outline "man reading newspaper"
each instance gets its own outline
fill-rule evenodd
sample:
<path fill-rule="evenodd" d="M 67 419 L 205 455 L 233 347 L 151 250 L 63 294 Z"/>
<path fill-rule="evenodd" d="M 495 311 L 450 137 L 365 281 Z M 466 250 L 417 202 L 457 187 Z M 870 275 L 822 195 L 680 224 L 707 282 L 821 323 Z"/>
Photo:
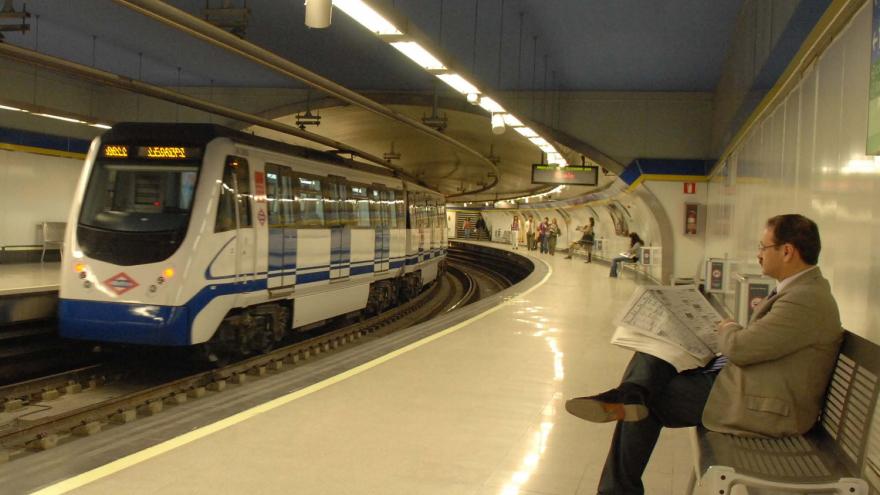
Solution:
<path fill-rule="evenodd" d="M 769 218 L 759 243 L 757 257 L 764 274 L 778 280 L 778 287 L 756 308 L 746 328 L 728 319 L 706 332 L 706 318 L 712 319 L 712 311 L 696 303 L 684 292 L 641 292 L 637 297 L 651 294 L 640 303 L 656 305 L 633 314 L 657 316 L 657 321 L 649 322 L 622 319 L 623 326 L 631 325 L 639 331 L 614 335 L 617 342 L 629 348 L 638 349 L 625 371 L 619 387 L 597 395 L 570 399 L 565 407 L 573 415 L 592 422 L 617 421 L 612 443 L 599 484 L 598 494 L 636 494 L 644 492 L 641 478 L 662 427 L 682 427 L 700 425 L 714 431 L 744 435 L 781 437 L 806 433 L 819 418 L 824 392 L 830 378 L 843 335 L 838 309 L 829 285 L 817 266 L 821 245 L 817 224 L 804 216 L 792 214 Z M 718 359 L 711 358 L 716 350 L 722 354 Z"/>

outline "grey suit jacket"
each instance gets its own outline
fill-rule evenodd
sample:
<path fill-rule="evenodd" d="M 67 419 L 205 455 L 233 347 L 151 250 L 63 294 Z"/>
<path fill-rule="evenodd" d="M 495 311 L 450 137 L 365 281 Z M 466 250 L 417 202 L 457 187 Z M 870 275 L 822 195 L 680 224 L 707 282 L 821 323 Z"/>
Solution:
<path fill-rule="evenodd" d="M 789 436 L 804 433 L 814 425 L 820 413 L 826 388 L 829 382 L 843 336 L 838 309 L 828 283 L 818 268 L 797 278 L 776 295 L 763 302 L 755 311 L 747 327 L 731 326 L 719 333 L 719 350 L 730 359 L 720 372 L 711 391 L 703 413 L 703 423 L 709 430 L 744 435 Z"/>

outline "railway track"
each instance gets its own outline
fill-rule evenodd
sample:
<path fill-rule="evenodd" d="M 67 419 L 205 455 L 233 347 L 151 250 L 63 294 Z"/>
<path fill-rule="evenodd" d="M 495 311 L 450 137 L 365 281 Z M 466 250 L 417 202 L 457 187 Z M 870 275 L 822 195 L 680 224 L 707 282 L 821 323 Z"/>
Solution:
<path fill-rule="evenodd" d="M 46 450 L 77 437 L 93 435 L 108 427 L 159 413 L 166 407 L 202 397 L 209 393 L 221 392 L 230 384 L 243 384 L 251 377 L 259 377 L 279 372 L 358 341 L 376 338 L 430 319 L 437 315 L 466 305 L 489 293 L 497 292 L 517 277 L 509 274 L 495 275 L 487 273 L 485 255 L 482 263 L 453 249 L 454 263 L 439 281 L 426 289 L 416 298 L 392 310 L 360 322 L 341 325 L 319 334 L 309 333 L 303 339 L 272 351 L 215 370 L 167 369 L 158 375 L 146 376 L 138 371 L 150 368 L 149 364 L 132 368 L 131 360 L 123 358 L 129 365 L 129 370 L 117 363 L 103 363 L 80 367 L 67 372 L 0 387 L 0 462 L 25 456 L 31 452 Z M 68 399 L 63 407 L 53 407 L 52 402 L 62 398 Z M 503 262 L 488 263 L 499 268 Z"/>

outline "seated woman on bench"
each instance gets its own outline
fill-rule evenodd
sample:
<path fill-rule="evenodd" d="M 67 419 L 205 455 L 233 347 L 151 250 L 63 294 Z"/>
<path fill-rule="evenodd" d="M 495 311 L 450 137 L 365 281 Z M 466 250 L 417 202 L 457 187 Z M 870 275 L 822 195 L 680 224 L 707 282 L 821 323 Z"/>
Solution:
<path fill-rule="evenodd" d="M 614 258 L 611 262 L 611 266 L 610 277 L 618 277 L 619 263 L 626 262 L 634 263 L 638 261 L 639 251 L 644 245 L 644 243 L 637 233 L 631 232 L 629 235 L 631 242 L 630 248 L 619 256 Z"/>

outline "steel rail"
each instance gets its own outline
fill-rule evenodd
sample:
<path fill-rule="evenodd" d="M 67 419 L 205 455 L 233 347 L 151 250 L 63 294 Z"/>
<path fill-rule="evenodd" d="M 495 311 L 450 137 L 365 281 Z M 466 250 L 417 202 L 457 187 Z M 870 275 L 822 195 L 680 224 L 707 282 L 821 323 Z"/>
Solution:
<path fill-rule="evenodd" d="M 489 185 L 471 192 L 481 192 L 492 188 L 498 182 L 499 169 L 493 162 L 476 150 L 414 119 L 393 110 L 373 100 L 304 68 L 277 54 L 240 38 L 206 21 L 159 0 L 114 0 L 115 2 L 169 26 L 264 66 L 286 76 L 294 78 L 335 97 L 372 112 L 404 124 L 431 137 L 447 143 L 476 157 L 494 173 L 494 181 Z"/>

